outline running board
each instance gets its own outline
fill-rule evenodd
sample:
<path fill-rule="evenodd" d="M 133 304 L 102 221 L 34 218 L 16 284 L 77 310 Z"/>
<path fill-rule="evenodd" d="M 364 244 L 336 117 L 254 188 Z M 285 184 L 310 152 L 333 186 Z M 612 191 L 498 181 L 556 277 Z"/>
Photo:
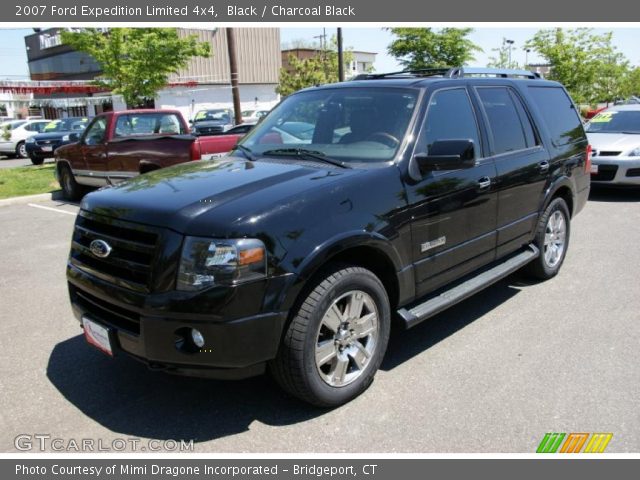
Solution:
<path fill-rule="evenodd" d="M 403 308 L 397 311 L 406 329 L 410 328 L 427 319 L 441 312 L 451 306 L 475 294 L 516 271 L 540 255 L 538 248 L 531 243 L 526 249 L 491 268 L 429 299 L 423 303 L 416 305 L 409 309 Z"/>

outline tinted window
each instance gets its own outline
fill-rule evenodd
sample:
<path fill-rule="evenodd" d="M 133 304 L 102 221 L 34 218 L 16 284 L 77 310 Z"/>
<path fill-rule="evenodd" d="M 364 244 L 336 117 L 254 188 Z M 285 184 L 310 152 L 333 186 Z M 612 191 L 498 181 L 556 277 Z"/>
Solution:
<path fill-rule="evenodd" d="M 432 96 L 429 104 L 426 122 L 423 133 L 427 151 L 434 142 L 440 140 L 469 139 L 474 141 L 476 156 L 480 156 L 480 144 L 475 115 L 466 90 L 462 88 L 438 91 Z"/>
<path fill-rule="evenodd" d="M 141 113 L 137 114 L 120 115 L 117 119 L 115 128 L 114 137 L 142 136 L 146 135 L 165 134 L 178 134 L 185 133 L 181 123 L 176 114 L 172 113 Z"/>
<path fill-rule="evenodd" d="M 636 134 L 640 133 L 640 110 L 626 111 L 621 111 L 612 110 L 602 112 L 595 116 L 590 122 L 586 129 L 589 132 L 596 133 L 631 133 Z"/>
<path fill-rule="evenodd" d="M 530 93 L 538 108 L 550 132 L 552 140 L 556 145 L 562 145 L 576 141 L 584 138 L 583 128 L 579 117 L 570 99 L 563 89 L 559 87 L 529 87 Z"/>
<path fill-rule="evenodd" d="M 477 90 L 487 117 L 492 136 L 494 154 L 498 154 L 520 150 L 527 148 L 527 142 L 525 132 L 525 127 L 509 89 L 504 87 L 491 87 L 487 88 L 478 88 Z M 528 126 L 529 135 L 533 136 L 530 123 Z"/>

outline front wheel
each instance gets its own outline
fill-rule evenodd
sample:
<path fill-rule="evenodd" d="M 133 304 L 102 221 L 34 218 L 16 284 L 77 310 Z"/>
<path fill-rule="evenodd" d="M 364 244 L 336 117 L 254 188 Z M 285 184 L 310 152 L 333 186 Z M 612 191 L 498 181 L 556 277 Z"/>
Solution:
<path fill-rule="evenodd" d="M 346 403 L 360 394 L 370 385 L 382 361 L 388 343 L 390 324 L 390 310 L 388 296 L 381 282 L 371 271 L 358 267 L 345 267 L 332 270 L 318 282 L 299 307 L 285 334 L 277 358 L 270 364 L 270 369 L 277 382 L 289 393 L 316 406 L 333 407 Z"/>
<path fill-rule="evenodd" d="M 42 165 L 45 159 L 44 157 L 36 156 L 35 155 L 30 157 L 31 161 L 33 165 Z"/>
<path fill-rule="evenodd" d="M 557 274 L 561 267 L 564 261 L 569 243 L 570 233 L 570 215 L 566 202 L 561 198 L 555 198 L 548 206 L 539 221 L 535 239 L 535 243 L 540 251 L 540 255 L 526 267 L 528 273 L 533 277 L 541 280 L 545 280 L 551 278 Z"/>
<path fill-rule="evenodd" d="M 80 199 L 84 193 L 84 189 L 81 185 L 77 183 L 70 168 L 64 164 L 59 166 L 59 176 L 60 184 L 62 188 L 64 197 L 69 200 L 75 201 Z"/>

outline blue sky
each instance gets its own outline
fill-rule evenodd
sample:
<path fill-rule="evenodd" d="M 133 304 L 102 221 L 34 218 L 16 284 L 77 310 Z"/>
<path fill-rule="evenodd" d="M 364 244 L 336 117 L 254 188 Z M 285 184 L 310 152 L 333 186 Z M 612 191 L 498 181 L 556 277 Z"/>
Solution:
<path fill-rule="evenodd" d="M 526 56 L 521 46 L 536 33 L 537 28 L 476 28 L 471 36 L 472 41 L 482 47 L 484 52 L 476 54 L 474 65 L 484 66 L 493 54 L 491 49 L 500 46 L 503 37 L 514 40 L 513 59 L 523 64 Z M 378 72 L 391 71 L 400 69 L 395 60 L 386 53 L 386 49 L 393 37 L 389 31 L 378 28 L 343 28 L 344 43 L 346 47 L 379 53 L 374 67 Z M 0 29 L 0 79 L 28 79 L 28 71 L 23 36 L 33 33 L 33 29 Z M 640 65 L 640 29 L 626 28 L 593 29 L 598 33 L 613 31 L 613 42 L 633 65 Z M 298 39 L 313 41 L 313 37 L 322 34 L 322 27 L 315 28 L 281 28 L 281 39 L 283 43 Z M 530 64 L 541 60 L 531 53 L 529 59 Z M 326 28 L 327 36 L 335 35 L 335 28 Z"/>

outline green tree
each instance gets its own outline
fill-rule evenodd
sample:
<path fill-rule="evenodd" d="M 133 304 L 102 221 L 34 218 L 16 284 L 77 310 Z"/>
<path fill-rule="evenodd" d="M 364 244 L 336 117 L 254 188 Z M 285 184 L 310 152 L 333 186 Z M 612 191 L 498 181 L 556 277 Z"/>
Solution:
<path fill-rule="evenodd" d="M 338 74 L 339 70 L 338 65 L 337 42 L 334 37 L 330 42 L 328 50 L 319 50 L 313 57 L 306 59 L 300 59 L 293 55 L 289 55 L 288 59 L 289 65 L 289 69 L 282 68 L 280 75 L 280 82 L 276 90 L 282 97 L 287 96 L 301 89 L 322 84 L 339 82 L 339 78 Z M 346 69 L 347 65 L 353 60 L 353 54 L 345 50 L 343 58 L 344 63 L 343 68 Z"/>
<path fill-rule="evenodd" d="M 469 28 L 444 28 L 438 31 L 431 28 L 403 28 L 390 28 L 391 33 L 396 37 L 387 48 L 389 54 L 408 70 L 415 70 L 427 68 L 450 67 L 462 66 L 474 60 L 474 52 L 479 52 L 483 50 L 468 38 L 473 29 Z"/>
<path fill-rule="evenodd" d="M 122 95 L 128 106 L 138 106 L 155 97 L 158 91 L 167 85 L 169 76 L 185 66 L 193 56 L 208 57 L 210 53 L 210 44 L 203 42 L 198 42 L 195 36 L 180 37 L 175 28 L 113 28 L 108 30 L 87 28 L 79 31 L 62 31 L 62 41 L 77 50 L 88 53 L 97 61 L 101 68 L 103 74 L 94 80 L 95 84 L 109 89 L 115 94 Z"/>
<path fill-rule="evenodd" d="M 503 37 L 501 46 L 497 48 L 493 48 L 492 50 L 497 55 L 489 57 L 489 61 L 487 67 L 493 68 L 516 69 L 520 67 L 517 62 L 513 60 L 509 61 L 509 45 L 504 37 Z"/>
<path fill-rule="evenodd" d="M 549 78 L 561 82 L 567 89 L 577 103 L 589 104 L 593 105 L 599 102 L 611 101 L 617 97 L 623 96 L 626 83 L 625 79 L 628 75 L 628 63 L 622 54 L 612 44 L 612 33 L 594 34 L 591 29 L 581 28 L 573 30 L 564 30 L 560 28 L 539 30 L 525 45 L 535 51 L 546 60 L 551 66 Z"/>
<path fill-rule="evenodd" d="M 640 67 L 634 67 L 636 68 L 630 69 L 625 79 L 625 83 L 624 88 L 625 96 L 636 96 L 640 97 Z"/>

